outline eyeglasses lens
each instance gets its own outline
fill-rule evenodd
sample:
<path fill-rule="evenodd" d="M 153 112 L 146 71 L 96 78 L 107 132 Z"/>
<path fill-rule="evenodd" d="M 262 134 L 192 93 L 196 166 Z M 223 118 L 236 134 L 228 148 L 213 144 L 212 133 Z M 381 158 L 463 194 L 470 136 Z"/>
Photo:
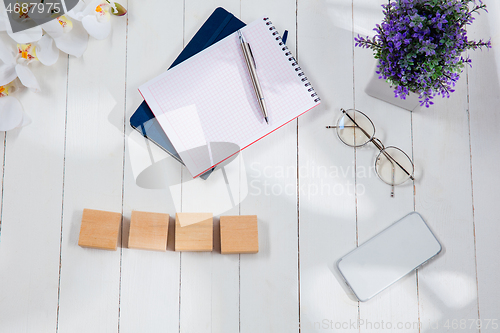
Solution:
<path fill-rule="evenodd" d="M 415 170 L 409 157 L 401 150 L 395 147 L 387 147 L 381 151 L 377 157 L 375 165 L 376 172 L 383 181 L 390 185 L 398 185 L 403 183 L 408 180 Z"/>
<path fill-rule="evenodd" d="M 358 147 L 363 145 L 370 141 L 373 138 L 375 131 L 373 124 L 369 118 L 362 113 L 353 109 L 345 111 L 339 119 L 337 125 L 337 135 L 342 142 L 352 147 Z"/>

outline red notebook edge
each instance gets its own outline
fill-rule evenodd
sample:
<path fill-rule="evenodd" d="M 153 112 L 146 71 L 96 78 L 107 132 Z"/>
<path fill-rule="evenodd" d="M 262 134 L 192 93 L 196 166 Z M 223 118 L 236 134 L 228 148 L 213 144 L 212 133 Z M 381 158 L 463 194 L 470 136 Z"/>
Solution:
<path fill-rule="evenodd" d="M 234 153 L 217 163 L 208 168 L 202 172 L 192 177 L 194 179 L 198 177 L 206 172 L 211 169 L 235 155 L 239 153 L 248 147 L 252 145 L 258 141 L 272 133 L 286 125 L 304 114 L 321 104 L 320 100 L 319 102 L 318 100 L 317 104 L 302 113 L 295 117 L 284 123 L 278 127 L 259 138 L 246 146 L 242 148 L 237 152 Z M 139 89 L 138 89 L 143 99 L 147 104 L 148 102 L 147 101 L 142 94 Z"/>
<path fill-rule="evenodd" d="M 233 156 L 239 153 L 248 147 L 272 133 L 286 125 L 316 107 L 322 103 L 320 102 L 316 102 L 319 103 L 315 105 L 297 116 L 284 123 L 278 127 L 259 138 L 246 146 L 242 148 L 237 152 L 232 154 L 223 160 L 213 165 L 197 175 L 192 178 L 194 179 L 198 177 L 207 171 L 214 168 L 215 167 Z"/>

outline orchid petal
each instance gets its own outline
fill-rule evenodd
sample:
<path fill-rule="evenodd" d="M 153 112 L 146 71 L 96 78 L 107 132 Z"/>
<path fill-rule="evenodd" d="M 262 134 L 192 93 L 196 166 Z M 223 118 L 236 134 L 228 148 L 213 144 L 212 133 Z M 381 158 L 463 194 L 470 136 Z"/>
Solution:
<path fill-rule="evenodd" d="M 8 65 L 0 61 L 0 86 L 3 86 L 13 81 L 17 76 L 14 65 Z"/>
<path fill-rule="evenodd" d="M 53 38 L 48 35 L 44 35 L 41 40 L 37 44 L 36 55 L 39 60 L 43 65 L 50 66 L 56 63 L 59 57 L 59 51 L 55 44 Z"/>
<path fill-rule="evenodd" d="M 41 26 L 45 32 L 49 34 L 52 38 L 56 38 L 61 37 L 64 33 L 63 27 L 59 23 L 57 19 L 50 21 L 41 25 Z"/>
<path fill-rule="evenodd" d="M 0 13 L 0 31 L 4 31 L 11 30 L 10 28 L 10 24 L 8 20 L 8 18 L 4 13 Z"/>
<path fill-rule="evenodd" d="M 24 112 L 23 113 L 23 117 L 22 122 L 16 127 L 18 128 L 23 127 L 29 125 L 32 121 L 30 117 Z"/>
<path fill-rule="evenodd" d="M 11 96 L 0 97 L 0 131 L 7 131 L 13 129 L 17 127 L 22 123 L 23 119 L 23 108 L 20 102 L 15 98 Z"/>
<path fill-rule="evenodd" d="M 95 15 L 97 6 L 102 5 L 100 4 L 104 1 L 100 0 L 92 0 L 83 11 L 83 15 L 85 16 L 90 15 Z"/>
<path fill-rule="evenodd" d="M 41 89 L 36 78 L 30 69 L 25 65 L 18 64 L 15 68 L 18 76 L 22 84 L 27 87 L 31 89 L 32 91 L 39 92 Z"/>
<path fill-rule="evenodd" d="M 37 26 L 32 28 L 22 31 L 16 33 L 8 32 L 8 35 L 15 41 L 20 44 L 25 44 L 37 41 L 41 39 L 43 32 L 41 26 Z"/>
<path fill-rule="evenodd" d="M 89 34 L 93 37 L 99 40 L 104 39 L 108 37 L 111 31 L 111 24 L 109 21 L 103 22 L 99 22 L 95 15 L 88 15 L 82 19 L 82 23 L 85 28 Z"/>
<path fill-rule="evenodd" d="M 64 34 L 65 33 L 67 33 L 71 31 L 73 27 L 73 23 L 67 16 L 63 15 L 57 18 L 58 23 L 63 27 Z"/>
<path fill-rule="evenodd" d="M 73 28 L 71 32 L 63 34 L 61 37 L 54 39 L 56 46 L 62 51 L 68 54 L 72 55 L 76 57 L 81 57 L 87 48 L 88 42 L 89 37 L 81 22 L 77 21 L 73 23 Z"/>
<path fill-rule="evenodd" d="M 16 61 L 14 54 L 14 49 L 15 49 L 14 45 L 8 46 L 0 37 L 0 60 L 4 62 L 5 64 L 9 65 L 13 65 L 17 62 Z"/>

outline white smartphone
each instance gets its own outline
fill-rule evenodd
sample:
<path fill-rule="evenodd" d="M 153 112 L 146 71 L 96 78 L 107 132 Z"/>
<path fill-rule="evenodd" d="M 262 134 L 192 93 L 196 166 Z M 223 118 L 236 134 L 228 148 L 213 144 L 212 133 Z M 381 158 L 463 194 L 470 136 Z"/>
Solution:
<path fill-rule="evenodd" d="M 363 302 L 368 300 L 435 256 L 441 251 L 442 247 L 419 213 L 412 212 L 396 222 L 355 249 L 337 261 L 337 267 L 347 284 L 354 293 L 358 300 Z"/>

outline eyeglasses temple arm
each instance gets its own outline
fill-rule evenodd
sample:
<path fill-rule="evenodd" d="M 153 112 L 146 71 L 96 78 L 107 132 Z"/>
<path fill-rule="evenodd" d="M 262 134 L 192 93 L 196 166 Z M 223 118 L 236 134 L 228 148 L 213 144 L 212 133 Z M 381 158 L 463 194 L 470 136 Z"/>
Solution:
<path fill-rule="evenodd" d="M 392 164 L 392 175 L 391 192 L 391 197 L 394 197 L 394 189 L 395 175 L 395 171 L 394 164 Z"/>

